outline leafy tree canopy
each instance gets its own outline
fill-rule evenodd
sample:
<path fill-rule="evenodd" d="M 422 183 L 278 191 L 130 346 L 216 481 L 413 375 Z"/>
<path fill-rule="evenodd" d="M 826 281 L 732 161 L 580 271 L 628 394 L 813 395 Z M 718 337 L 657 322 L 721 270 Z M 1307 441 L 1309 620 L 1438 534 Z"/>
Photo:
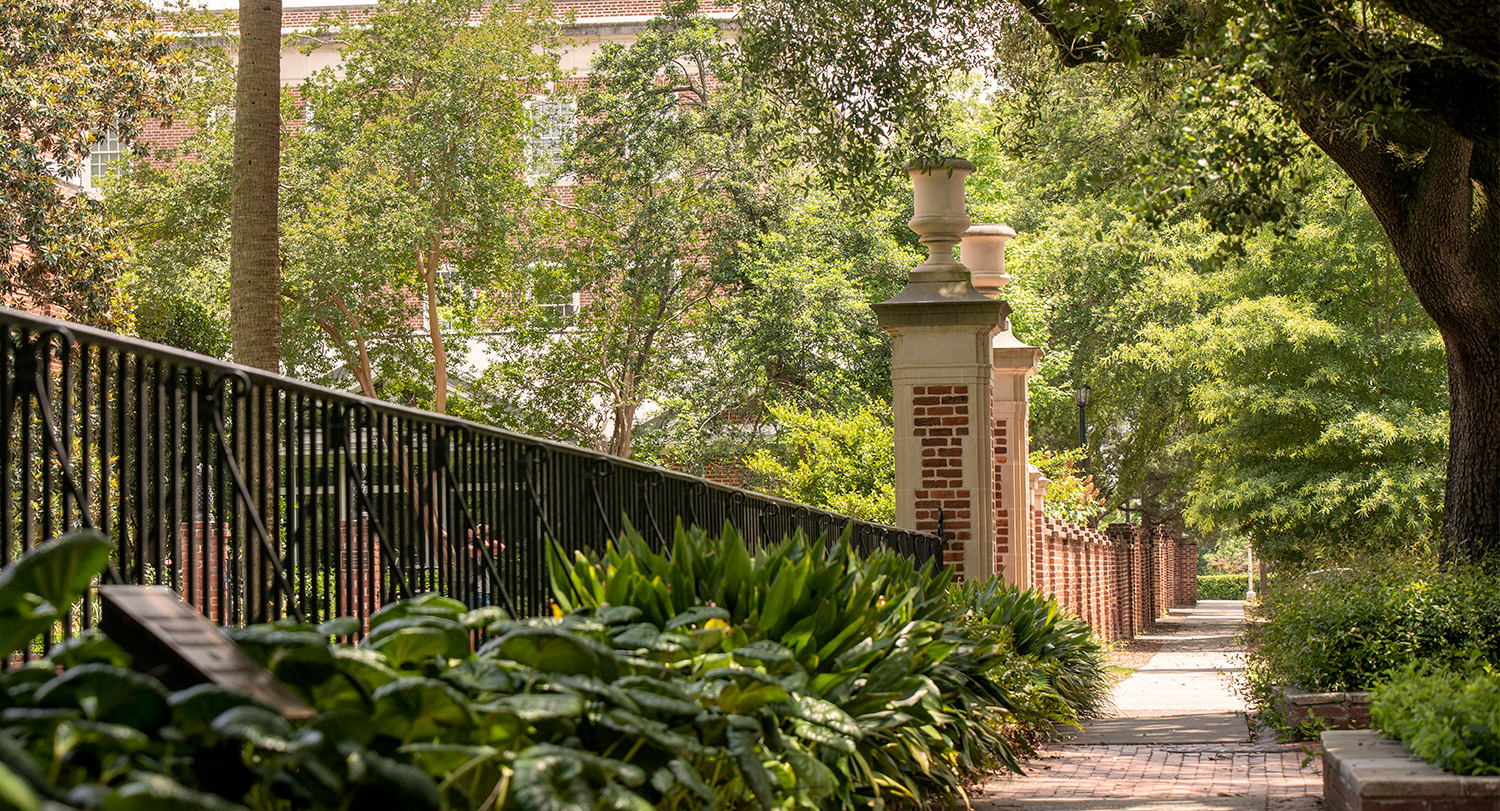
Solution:
<path fill-rule="evenodd" d="M 1298 185 L 1282 190 L 1282 203 L 1299 214 L 1275 232 L 1226 237 L 1208 224 L 1223 199 L 1215 186 L 1160 206 L 1151 218 L 1139 216 L 1140 182 L 1165 133 L 1203 127 L 1213 111 L 1180 102 L 1170 72 L 1151 77 L 1160 90 L 1142 94 L 1118 66 L 1036 76 L 1033 95 L 1011 94 L 956 110 L 955 140 L 990 169 L 971 180 L 970 199 L 976 218 L 1014 223 L 1022 235 L 1009 245 L 1008 264 L 1016 279 L 1007 290 L 1018 336 L 1047 350 L 1032 386 L 1033 445 L 1068 449 L 1077 443 L 1077 411 L 1070 393 L 1079 383 L 1091 384 L 1089 465 L 1113 509 L 1139 498 L 1148 522 L 1188 523 L 1199 536 L 1249 535 L 1271 556 L 1297 562 L 1374 546 L 1410 545 L 1432 539 L 1441 503 L 1447 420 L 1442 347 L 1434 327 L 1404 282 L 1372 212 L 1332 163 L 1312 151 L 1300 158 Z M 1246 93 L 1245 104 L 1266 103 Z"/>
<path fill-rule="evenodd" d="M 8 0 L 0 11 L 0 190 L 0 295 L 15 296 L 33 305 L 56 305 L 80 320 L 107 320 L 112 278 L 119 272 L 118 245 L 96 199 L 79 191 L 73 183 L 86 171 L 92 146 L 111 131 L 125 144 L 135 140 L 146 120 L 168 113 L 181 60 L 160 28 L 150 4 L 139 0 Z"/>
<path fill-rule="evenodd" d="M 953 148 L 940 127 L 956 76 L 979 70 L 1001 95 L 1048 88 L 1034 80 L 1054 67 L 1121 63 L 1141 69 L 1128 77 L 1209 115 L 1165 134 L 1138 172 L 1136 210 L 1153 214 L 1159 224 L 1175 202 L 1188 200 L 1215 231 L 1242 236 L 1277 221 L 1286 229 L 1308 140 L 1331 159 L 1364 197 L 1416 299 L 1436 324 L 1446 352 L 1450 421 L 1444 500 L 1443 553 L 1448 560 L 1500 560 L 1500 414 L 1493 407 L 1500 390 L 1500 210 L 1491 203 L 1500 186 L 1500 104 L 1500 36 L 1500 5 L 1484 0 L 1442 4 L 1405 0 L 1372 4 L 1329 0 L 1260 0 L 1248 3 L 1120 3 L 1089 0 L 943 0 L 881 5 L 867 2 L 762 0 L 747 9 L 747 48 L 756 71 L 778 82 L 802 110 L 814 143 L 842 157 L 847 175 L 875 172 L 893 155 L 932 155 Z"/>

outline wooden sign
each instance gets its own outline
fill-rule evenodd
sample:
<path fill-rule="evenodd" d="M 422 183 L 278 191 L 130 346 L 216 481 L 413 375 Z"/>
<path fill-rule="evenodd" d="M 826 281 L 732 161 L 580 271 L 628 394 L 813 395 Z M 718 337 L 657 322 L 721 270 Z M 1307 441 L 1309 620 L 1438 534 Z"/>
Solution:
<path fill-rule="evenodd" d="M 109 638 L 133 656 L 136 668 L 156 677 L 172 690 L 208 683 L 243 692 L 292 720 L 306 720 L 316 713 L 284 687 L 272 674 L 249 657 L 212 622 L 182 601 L 176 593 L 165 586 L 104 585 L 99 588 L 103 607 L 100 628 Z"/>

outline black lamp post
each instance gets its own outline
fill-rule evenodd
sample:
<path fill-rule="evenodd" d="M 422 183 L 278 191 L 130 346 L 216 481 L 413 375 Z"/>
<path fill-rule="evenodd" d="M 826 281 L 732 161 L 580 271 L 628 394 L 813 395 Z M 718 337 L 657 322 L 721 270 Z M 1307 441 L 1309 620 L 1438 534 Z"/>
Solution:
<path fill-rule="evenodd" d="M 1087 439 L 1087 429 L 1085 415 L 1085 409 L 1090 400 L 1091 387 L 1085 384 L 1074 391 L 1074 400 L 1078 408 L 1079 420 L 1079 448 L 1085 448 Z"/>

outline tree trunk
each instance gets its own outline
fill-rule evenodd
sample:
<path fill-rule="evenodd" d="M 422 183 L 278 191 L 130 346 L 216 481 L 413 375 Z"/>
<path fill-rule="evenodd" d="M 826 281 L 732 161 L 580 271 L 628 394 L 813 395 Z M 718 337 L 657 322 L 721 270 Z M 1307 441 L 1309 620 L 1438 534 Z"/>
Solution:
<path fill-rule="evenodd" d="M 607 452 L 612 455 L 623 458 L 629 458 L 633 449 L 633 435 L 636 407 L 633 403 L 619 403 L 614 406 L 612 418 L 612 432 L 608 443 Z"/>
<path fill-rule="evenodd" d="M 1360 145 L 1345 137 L 1305 127 L 1314 140 L 1349 174 L 1379 219 L 1410 285 L 1443 338 L 1447 357 L 1450 414 L 1441 557 L 1447 563 L 1478 563 L 1500 569 L 1500 258 L 1496 249 L 1500 244 L 1500 161 L 1492 151 L 1434 124 L 1422 159 L 1398 156 L 1386 143 L 1376 142 Z"/>
<path fill-rule="evenodd" d="M 278 224 L 279 121 L 281 0 L 240 0 L 241 41 L 237 72 L 231 210 L 230 291 L 230 330 L 234 361 L 272 372 L 279 372 L 281 344 L 280 279 Z"/>
<path fill-rule="evenodd" d="M 429 336 L 434 358 L 434 411 L 441 414 L 446 413 L 446 400 L 448 384 L 447 361 L 439 316 L 436 281 L 441 264 L 441 247 L 438 239 L 434 236 L 425 259 L 423 270 L 425 280 L 426 306 Z"/>
<path fill-rule="evenodd" d="M 1442 557 L 1445 561 L 1460 563 L 1482 563 L 1493 569 L 1500 569 L 1500 466 L 1500 352 L 1492 340 L 1488 346 L 1472 345 L 1445 335 L 1451 404 L 1450 413 L 1449 451 L 1445 494 Z"/>
<path fill-rule="evenodd" d="M 275 373 L 280 371 L 281 334 L 281 298 L 278 217 L 281 0 L 240 0 L 241 45 L 238 57 L 231 193 L 230 314 L 231 349 L 235 362 Z M 236 447 L 250 496 L 249 505 L 264 518 L 270 516 L 275 493 L 266 461 L 271 450 L 270 423 L 249 413 L 252 403 L 248 399 L 238 415 L 247 429 L 236 430 Z M 243 550 L 248 606 L 268 606 L 273 586 L 268 552 L 254 536 L 246 513 L 238 511 L 233 532 L 244 541 Z M 257 622 L 269 617 L 252 610 L 247 618 Z"/>

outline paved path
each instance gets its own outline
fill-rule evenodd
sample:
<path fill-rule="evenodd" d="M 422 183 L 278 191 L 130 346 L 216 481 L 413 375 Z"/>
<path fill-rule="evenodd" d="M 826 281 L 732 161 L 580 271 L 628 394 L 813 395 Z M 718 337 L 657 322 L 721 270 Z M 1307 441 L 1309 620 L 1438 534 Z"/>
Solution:
<path fill-rule="evenodd" d="M 1230 680 L 1242 666 L 1234 640 L 1243 615 L 1240 601 L 1201 601 L 1196 608 L 1176 610 L 1139 639 L 1161 641 L 1162 649 L 1114 690 L 1115 717 L 1086 722 L 1085 728 L 1046 746 L 1026 766 L 1026 776 L 999 776 L 971 793 L 974 811 L 1217 811 L 1222 808 L 1264 811 L 1312 811 L 1320 808 L 1321 779 L 1316 760 L 1302 769 L 1307 753 L 1302 746 L 1249 739 L 1242 700 L 1231 692 Z"/>

